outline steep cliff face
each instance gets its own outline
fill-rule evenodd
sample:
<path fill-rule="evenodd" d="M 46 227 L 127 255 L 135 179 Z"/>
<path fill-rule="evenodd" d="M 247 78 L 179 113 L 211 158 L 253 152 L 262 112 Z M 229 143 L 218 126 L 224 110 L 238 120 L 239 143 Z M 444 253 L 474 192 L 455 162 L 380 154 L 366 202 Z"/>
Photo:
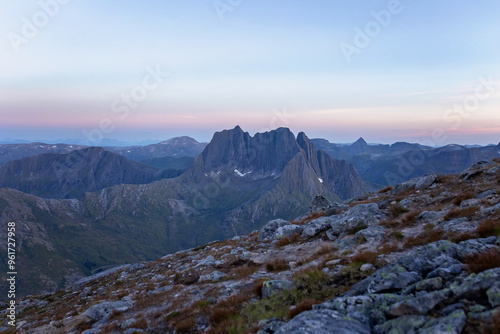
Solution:
<path fill-rule="evenodd" d="M 143 165 L 98 147 L 92 147 L 64 154 L 44 154 L 12 161 L 0 167 L 0 187 L 8 187 L 39 196 L 50 198 L 74 198 L 82 196 L 86 192 L 95 191 L 118 184 L 134 184 L 149 183 L 159 178 L 158 172 L 155 168 Z"/>
<path fill-rule="evenodd" d="M 329 197 L 347 199 L 364 193 L 363 183 L 354 167 L 345 161 L 338 161 L 324 153 L 318 152 L 312 143 L 303 132 L 299 133 L 297 139 L 289 129 L 283 128 L 264 133 L 259 133 L 252 137 L 238 126 L 236 128 L 216 133 L 208 146 L 196 159 L 192 167 L 182 178 L 198 182 L 224 171 L 252 180 L 267 178 L 273 179 L 284 178 L 280 183 L 281 186 L 287 185 L 289 193 L 302 193 L 300 189 L 313 189 L 319 193 L 330 192 Z M 292 181 L 290 175 L 294 175 L 298 179 Z M 318 189 L 324 181 L 325 189 Z M 281 174 L 287 169 L 287 175 Z M 315 188 L 312 184 L 320 186 Z M 304 174 L 304 170 L 310 171 Z"/>
<path fill-rule="evenodd" d="M 253 173 L 252 178 L 259 178 L 279 175 L 287 164 L 300 150 L 294 136 L 289 129 L 283 128 L 264 133 L 259 133 L 252 137 L 238 126 L 231 130 L 226 130 L 215 133 L 213 139 L 201 154 L 196 158 L 192 168 L 186 173 L 186 177 L 193 181 L 198 181 L 206 175 L 213 175 L 223 170 L 232 171 L 237 170 L 240 174 Z"/>

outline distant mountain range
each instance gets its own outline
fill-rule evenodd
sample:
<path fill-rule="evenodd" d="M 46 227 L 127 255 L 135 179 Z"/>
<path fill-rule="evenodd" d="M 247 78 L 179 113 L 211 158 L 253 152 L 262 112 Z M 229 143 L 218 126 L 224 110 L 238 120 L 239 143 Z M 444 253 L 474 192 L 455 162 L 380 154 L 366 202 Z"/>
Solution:
<path fill-rule="evenodd" d="M 435 148 L 406 143 L 387 145 L 368 145 L 362 138 L 351 145 L 332 144 L 322 139 L 311 140 L 302 132 L 295 136 L 289 129 L 283 128 L 251 136 L 238 127 L 215 133 L 209 144 L 199 143 L 190 137 L 179 137 L 157 144 L 140 147 L 86 147 L 61 144 L 54 145 L 40 144 L 0 145 L 0 220 L 0 224 L 15 220 L 18 242 L 20 246 L 19 257 L 23 280 L 19 283 L 24 293 L 53 289 L 104 266 L 154 259 L 167 253 L 204 244 L 217 239 L 224 239 L 260 228 L 265 223 L 274 218 L 292 219 L 306 212 L 314 196 L 322 195 L 331 201 L 340 201 L 364 195 L 369 190 L 430 172 L 447 173 L 464 169 L 476 161 L 500 156 L 500 145 L 469 148 L 457 145 Z"/>
<path fill-rule="evenodd" d="M 320 194 L 332 200 L 344 199 L 365 194 L 364 184 L 354 167 L 348 162 L 335 160 L 325 153 L 316 150 L 305 134 L 301 133 L 296 137 L 286 128 L 251 136 L 237 126 L 235 129 L 218 132 L 185 173 L 178 177 L 141 185 L 121 184 L 83 195 L 80 199 L 45 199 L 12 189 L 0 188 L 0 223 L 15 221 L 19 232 L 17 236 L 20 244 L 19 259 L 22 263 L 24 281 L 20 283 L 26 293 L 55 288 L 75 278 L 103 266 L 152 259 L 167 253 L 248 232 L 258 228 L 274 217 L 293 219 L 307 211 L 313 197 Z M 84 161 L 98 162 L 97 156 L 107 156 L 113 163 L 107 166 L 123 164 L 115 154 L 96 149 L 87 149 Z M 88 180 L 99 180 L 95 171 Z M 40 161 L 55 157 L 43 155 Z M 106 167 L 103 172 L 112 171 Z"/>
<path fill-rule="evenodd" d="M 16 189 L 31 194 L 47 198 L 79 198 L 86 192 L 95 191 L 118 184 L 140 184 L 149 183 L 162 178 L 162 174 L 158 169 L 139 163 L 98 147 L 91 147 L 62 154 L 48 153 L 20 159 L 8 162 L 0 167 L 0 187 Z"/>
<path fill-rule="evenodd" d="M 140 162 L 151 159 L 158 158 L 163 158 L 167 156 L 176 157 L 195 157 L 202 152 L 207 144 L 198 142 L 192 138 L 188 137 L 177 137 L 155 144 L 144 146 L 114 147 L 110 146 L 103 147 L 107 150 L 124 156 L 130 159 Z M 18 159 L 46 153 L 68 153 L 72 151 L 82 149 L 89 146 L 62 144 L 50 144 L 38 143 L 5 144 L 0 146 L 0 165 Z"/>
<path fill-rule="evenodd" d="M 364 180 L 373 184 L 375 188 L 402 182 L 412 178 L 422 176 L 428 173 L 449 174 L 459 173 L 473 164 L 482 160 L 488 161 L 500 156 L 500 144 L 495 146 L 469 147 L 458 145 L 449 145 L 437 148 L 415 144 L 400 142 L 390 145 L 369 145 L 361 138 L 351 145 L 342 145 L 331 143 L 324 139 L 311 139 L 317 148 L 323 150 L 336 159 L 341 159 L 351 162 Z"/>

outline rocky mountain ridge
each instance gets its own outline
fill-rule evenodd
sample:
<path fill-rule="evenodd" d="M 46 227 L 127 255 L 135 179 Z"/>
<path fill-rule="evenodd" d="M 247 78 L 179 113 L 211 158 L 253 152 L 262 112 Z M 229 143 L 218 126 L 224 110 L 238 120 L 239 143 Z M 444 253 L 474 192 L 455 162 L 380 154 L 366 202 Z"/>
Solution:
<path fill-rule="evenodd" d="M 500 160 L 475 164 L 457 176 L 426 175 L 341 204 L 330 203 L 322 196 L 315 197 L 309 213 L 292 221 L 277 219 L 270 221 L 258 231 L 167 255 L 156 261 L 121 266 L 81 280 L 54 294 L 28 296 L 19 303 L 17 332 L 22 333 L 229 333 L 364 333 L 498 333 L 500 325 Z M 3 327 L 3 333 L 13 332 L 13 328 Z"/>
<path fill-rule="evenodd" d="M 107 151 L 100 147 L 91 147 L 62 154 L 47 153 L 8 162 L 0 167 L 0 188 L 13 188 L 27 193 L 46 198 L 79 198 L 87 192 L 92 192 L 119 184 L 145 184 L 161 179 L 164 175 L 158 169 L 133 161 L 114 153 Z"/>
<path fill-rule="evenodd" d="M 316 151 L 305 135 L 300 135 L 302 148 L 289 129 L 284 129 L 251 137 L 239 128 L 217 134 L 187 172 L 177 178 L 136 185 L 120 184 L 93 192 L 88 192 L 78 199 L 46 199 L 5 188 L 0 188 L 0 224 L 15 221 L 18 226 L 19 260 L 25 264 L 20 271 L 24 278 L 19 285 L 24 294 L 60 288 L 67 283 L 107 266 L 154 259 L 167 253 L 198 246 L 212 241 L 246 233 L 258 228 L 272 218 L 279 217 L 290 219 L 304 212 L 314 196 L 320 194 L 331 200 L 339 200 L 364 193 L 363 184 L 352 165 L 337 161 L 323 153 Z M 257 148 L 261 151 L 247 164 L 248 154 Z M 97 170 L 78 163 L 84 173 Z M 126 159 L 103 150 L 114 159 Z M 274 159 L 280 155 L 284 159 Z"/>
<path fill-rule="evenodd" d="M 500 157 L 500 143 L 496 146 L 470 147 L 452 144 L 436 148 L 423 145 L 400 142 L 389 145 L 369 145 L 362 138 L 350 145 L 340 145 L 331 143 L 323 139 L 311 139 L 317 148 L 325 151 L 335 159 L 343 159 L 353 164 L 364 180 L 373 184 L 377 188 L 403 182 L 411 178 L 423 176 L 428 173 L 449 174 L 455 174 L 460 172 L 478 161 L 486 161 Z"/>

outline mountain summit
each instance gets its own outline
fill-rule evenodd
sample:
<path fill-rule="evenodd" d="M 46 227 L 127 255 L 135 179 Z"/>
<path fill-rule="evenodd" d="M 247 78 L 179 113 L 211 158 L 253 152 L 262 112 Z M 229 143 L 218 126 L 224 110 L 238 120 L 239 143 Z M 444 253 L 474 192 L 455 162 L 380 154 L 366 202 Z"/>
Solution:
<path fill-rule="evenodd" d="M 307 184 L 309 189 L 314 188 L 313 184 L 331 193 L 331 197 L 345 199 L 360 195 L 364 193 L 363 183 L 358 173 L 352 165 L 344 161 L 335 160 L 323 151 L 317 151 L 313 144 L 302 131 L 296 138 L 288 128 L 279 128 L 275 130 L 263 133 L 258 133 L 252 136 L 237 126 L 233 129 L 217 132 L 205 149 L 195 160 L 191 169 L 183 177 L 194 182 L 200 182 L 208 177 L 213 177 L 223 172 L 251 180 L 255 180 L 267 178 L 275 179 L 301 175 L 300 183 Z M 290 192 L 296 192 L 297 189 L 290 188 Z"/>

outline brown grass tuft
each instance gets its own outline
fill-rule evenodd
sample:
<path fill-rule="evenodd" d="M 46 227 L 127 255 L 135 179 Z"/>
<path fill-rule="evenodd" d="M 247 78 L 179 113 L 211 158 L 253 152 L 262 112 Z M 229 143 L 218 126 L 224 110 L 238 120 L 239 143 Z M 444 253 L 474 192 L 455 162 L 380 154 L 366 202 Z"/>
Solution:
<path fill-rule="evenodd" d="M 393 187 L 392 186 L 388 186 L 378 191 L 378 193 L 383 194 L 381 193 L 385 193 L 393 189 Z"/>
<path fill-rule="evenodd" d="M 479 210 L 478 206 L 474 206 L 462 209 L 455 208 L 448 211 L 448 212 L 443 218 L 445 221 L 450 220 L 456 218 L 461 218 L 463 217 L 472 218 L 476 215 L 478 210 Z"/>
<path fill-rule="evenodd" d="M 467 264 L 469 272 L 474 273 L 479 273 L 489 269 L 496 268 L 500 265 L 500 251 L 498 248 L 494 248 L 480 254 L 469 256 L 465 258 L 465 264 Z"/>
<path fill-rule="evenodd" d="M 148 328 L 148 323 L 146 319 L 142 316 L 138 318 L 131 324 L 131 327 L 135 328 L 144 329 Z"/>
<path fill-rule="evenodd" d="M 196 327 L 196 322 L 193 316 L 188 316 L 177 323 L 175 324 L 175 328 L 178 334 L 179 333 L 191 333 L 195 331 Z"/>
<path fill-rule="evenodd" d="M 373 263 L 371 264 L 375 263 L 378 257 L 379 253 L 373 252 L 374 251 L 364 250 L 366 251 L 362 251 L 355 255 L 351 257 L 352 262 Z"/>
<path fill-rule="evenodd" d="M 383 254 L 389 254 L 395 252 L 399 250 L 399 247 L 397 243 L 391 242 L 386 242 L 377 248 L 378 251 Z"/>
<path fill-rule="evenodd" d="M 449 174 L 440 174 L 438 175 L 437 176 L 436 183 L 440 183 L 444 185 L 449 184 L 454 178 L 454 176 Z"/>
<path fill-rule="evenodd" d="M 297 221 L 293 221 L 292 224 L 298 225 L 302 225 L 311 221 L 318 218 L 323 217 L 326 215 L 326 211 L 317 211 L 319 212 L 314 212 L 308 215 L 308 216 Z"/>
<path fill-rule="evenodd" d="M 389 208 L 389 212 L 392 217 L 394 218 L 398 218 L 401 214 L 409 212 L 409 210 L 405 208 L 403 208 L 399 203 L 394 205 L 393 205 Z"/>
<path fill-rule="evenodd" d="M 295 308 L 289 310 L 287 313 L 288 318 L 291 319 L 302 312 L 312 310 L 313 305 L 317 304 L 321 303 L 320 302 L 314 299 L 305 299 L 298 303 L 295 307 Z"/>
<path fill-rule="evenodd" d="M 461 193 L 454 198 L 452 202 L 454 205 L 459 206 L 462 202 L 463 201 L 469 199 L 474 198 L 475 194 L 474 193 L 470 191 L 466 191 L 466 192 Z"/>
<path fill-rule="evenodd" d="M 284 271 L 290 269 L 290 268 L 287 262 L 283 259 L 276 259 L 274 260 L 269 262 L 265 264 L 266 271 L 271 272 L 275 272 Z"/>
<path fill-rule="evenodd" d="M 500 220 L 497 220 L 489 219 L 485 221 L 480 223 L 477 229 L 477 233 L 479 237 L 483 238 L 491 236 L 500 236 Z"/>
<path fill-rule="evenodd" d="M 275 247 L 277 248 L 281 248 L 287 245 L 294 243 L 298 243 L 298 242 L 300 239 L 300 233 L 296 233 L 291 236 L 289 236 L 281 238 L 276 242 Z"/>
<path fill-rule="evenodd" d="M 232 273 L 234 274 L 235 278 L 239 279 L 247 277 L 254 273 L 257 269 L 257 267 L 255 266 L 244 265 L 233 270 Z"/>
<path fill-rule="evenodd" d="M 433 229 L 435 230 L 425 231 L 417 236 L 411 237 L 410 237 L 405 241 L 404 246 L 405 248 L 409 247 L 418 246 L 441 240 L 442 240 L 445 234 L 443 230 L 441 229 Z"/>
<path fill-rule="evenodd" d="M 415 211 L 412 211 L 403 216 L 401 220 L 402 226 L 404 226 L 406 227 L 411 225 L 415 223 L 417 219 L 417 218 L 421 212 L 422 211 L 417 210 L 413 210 Z"/>

